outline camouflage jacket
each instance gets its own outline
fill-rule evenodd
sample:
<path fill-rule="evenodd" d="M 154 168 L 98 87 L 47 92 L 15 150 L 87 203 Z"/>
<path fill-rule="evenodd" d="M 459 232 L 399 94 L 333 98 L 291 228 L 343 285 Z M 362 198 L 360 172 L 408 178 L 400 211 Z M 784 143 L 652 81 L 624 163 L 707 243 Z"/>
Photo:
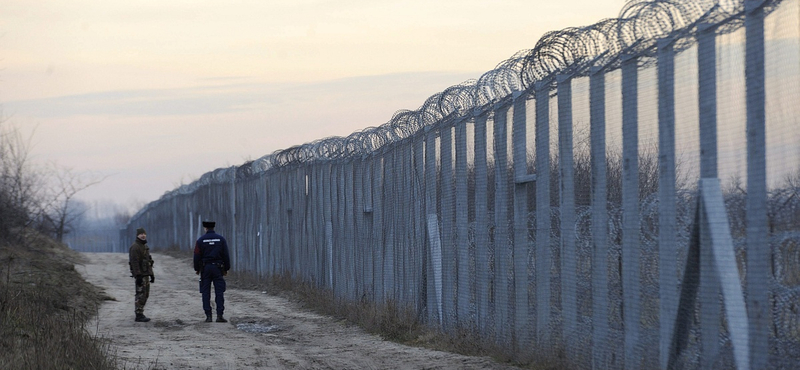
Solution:
<path fill-rule="evenodd" d="M 141 275 L 148 276 L 153 276 L 153 260 L 149 252 L 149 248 L 146 244 L 146 241 L 141 241 L 138 237 L 129 249 L 129 262 L 131 273 L 134 277 Z"/>

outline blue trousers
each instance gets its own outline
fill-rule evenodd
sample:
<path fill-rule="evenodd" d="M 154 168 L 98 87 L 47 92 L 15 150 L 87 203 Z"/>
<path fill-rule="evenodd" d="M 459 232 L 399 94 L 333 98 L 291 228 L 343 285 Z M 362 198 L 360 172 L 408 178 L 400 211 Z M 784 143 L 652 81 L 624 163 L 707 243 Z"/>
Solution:
<path fill-rule="evenodd" d="M 226 283 L 223 277 L 221 268 L 217 265 L 213 264 L 208 264 L 203 267 L 201 274 L 200 289 L 202 299 L 203 309 L 206 315 L 212 315 L 212 308 L 210 302 L 211 285 L 213 283 L 215 295 L 216 310 L 217 316 L 222 316 L 224 311 L 224 293 L 226 289 Z"/>

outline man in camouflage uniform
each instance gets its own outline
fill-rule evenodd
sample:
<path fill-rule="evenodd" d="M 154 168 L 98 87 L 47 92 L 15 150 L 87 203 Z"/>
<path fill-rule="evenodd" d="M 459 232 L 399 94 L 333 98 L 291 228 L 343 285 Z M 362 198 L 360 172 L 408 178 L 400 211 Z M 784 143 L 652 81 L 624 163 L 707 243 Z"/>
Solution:
<path fill-rule="evenodd" d="M 135 296 L 135 322 L 147 322 L 151 320 L 143 314 L 145 304 L 149 296 L 150 284 L 154 282 L 153 264 L 154 263 L 149 251 L 149 247 L 147 246 L 146 233 L 143 228 L 138 228 L 136 232 L 136 239 L 129 249 L 129 261 L 131 276 L 135 278 L 136 283 Z"/>

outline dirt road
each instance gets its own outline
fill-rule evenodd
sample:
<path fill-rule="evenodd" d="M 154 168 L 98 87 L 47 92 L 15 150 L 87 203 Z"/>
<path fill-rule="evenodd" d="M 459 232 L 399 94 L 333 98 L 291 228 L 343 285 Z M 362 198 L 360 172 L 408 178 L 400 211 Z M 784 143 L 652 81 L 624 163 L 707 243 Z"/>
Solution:
<path fill-rule="evenodd" d="M 153 320 L 147 323 L 134 323 L 134 280 L 130 278 L 126 254 L 110 253 L 85 253 L 88 264 L 75 267 L 89 282 L 101 287 L 112 299 L 100 307 L 97 320 L 89 324 L 88 329 L 110 340 L 122 366 L 127 369 L 444 369 L 512 369 L 486 358 L 472 357 L 406 346 L 386 341 L 329 317 L 318 315 L 301 309 L 286 299 L 253 291 L 230 289 L 226 292 L 226 315 L 230 323 L 205 323 L 196 276 L 186 262 L 163 254 L 154 254 L 156 282 L 151 285 L 151 294 L 144 313 Z"/>

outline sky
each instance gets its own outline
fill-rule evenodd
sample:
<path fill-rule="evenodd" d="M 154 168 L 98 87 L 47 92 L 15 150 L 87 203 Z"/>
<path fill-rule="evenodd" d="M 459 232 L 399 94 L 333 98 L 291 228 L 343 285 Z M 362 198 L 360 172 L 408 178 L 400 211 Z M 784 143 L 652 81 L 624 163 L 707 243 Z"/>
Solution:
<path fill-rule="evenodd" d="M 401 1 L 367 0 L 218 1 L 4 0 L 0 4 L 0 106 L 4 122 L 20 129 L 31 141 L 30 155 L 35 162 L 52 164 L 103 181 L 80 192 L 77 197 L 91 204 L 114 203 L 134 210 L 216 168 L 238 165 L 284 148 L 332 136 L 346 136 L 355 131 L 386 123 L 398 109 L 417 109 L 430 96 L 451 86 L 480 76 L 520 50 L 533 48 L 544 32 L 591 24 L 618 15 L 625 0 L 405 0 Z"/>

